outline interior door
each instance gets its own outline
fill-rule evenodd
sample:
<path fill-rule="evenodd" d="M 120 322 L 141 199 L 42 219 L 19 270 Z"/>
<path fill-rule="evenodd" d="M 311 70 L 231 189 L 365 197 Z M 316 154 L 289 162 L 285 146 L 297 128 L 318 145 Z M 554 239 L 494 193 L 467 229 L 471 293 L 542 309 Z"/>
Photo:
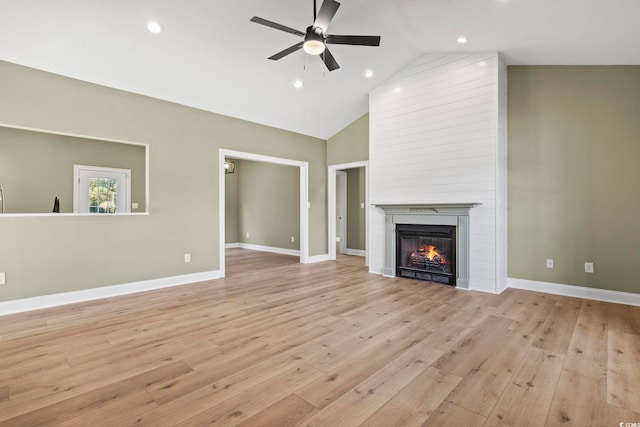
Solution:
<path fill-rule="evenodd" d="M 131 171 L 126 169 L 105 168 L 90 166 L 74 165 L 74 213 L 81 213 L 109 214 L 122 213 L 129 213 L 131 209 L 130 197 L 131 187 Z"/>

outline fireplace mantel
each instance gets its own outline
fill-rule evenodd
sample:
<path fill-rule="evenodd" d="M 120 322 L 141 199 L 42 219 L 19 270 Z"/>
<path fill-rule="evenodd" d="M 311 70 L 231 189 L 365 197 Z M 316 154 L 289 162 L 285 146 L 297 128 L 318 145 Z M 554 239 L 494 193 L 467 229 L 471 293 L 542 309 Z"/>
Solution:
<path fill-rule="evenodd" d="M 469 211 L 482 203 L 470 202 L 468 203 L 414 203 L 410 204 L 390 203 L 373 204 L 385 212 L 385 255 L 384 276 L 396 277 L 396 233 L 395 229 L 397 224 L 449 225 L 456 226 L 457 274 L 456 286 L 463 289 L 469 289 L 469 277 L 470 267 L 469 244 L 470 237 L 469 222 Z"/>
<path fill-rule="evenodd" d="M 469 210 L 481 204 L 482 203 L 473 202 L 469 203 L 432 203 L 410 204 L 392 204 L 383 203 L 375 204 L 375 206 L 385 211 L 386 214 L 429 215 L 468 215 Z"/>

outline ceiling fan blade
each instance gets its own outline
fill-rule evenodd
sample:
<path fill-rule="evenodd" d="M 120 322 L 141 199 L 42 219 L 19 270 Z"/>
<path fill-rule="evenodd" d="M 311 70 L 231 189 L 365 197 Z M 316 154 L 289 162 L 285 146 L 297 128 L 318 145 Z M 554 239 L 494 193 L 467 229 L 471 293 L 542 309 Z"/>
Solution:
<path fill-rule="evenodd" d="M 334 0 L 324 0 L 324 1 L 319 10 L 315 21 L 313 25 L 315 27 L 320 27 L 324 31 L 326 31 L 329 24 L 340 6 L 340 3 Z"/>
<path fill-rule="evenodd" d="M 250 19 L 250 21 L 276 29 L 296 35 L 303 37 L 305 36 L 305 33 L 283 25 L 274 22 L 255 16 Z"/>
<path fill-rule="evenodd" d="M 344 35 L 331 35 L 327 34 L 326 37 L 326 43 L 329 44 L 359 45 L 366 46 L 379 46 L 381 38 L 380 36 L 366 36 Z"/>
<path fill-rule="evenodd" d="M 268 59 L 273 60 L 278 60 L 302 48 L 304 42 L 300 42 L 296 44 L 275 54 L 268 58 Z"/>
<path fill-rule="evenodd" d="M 322 60 L 330 71 L 333 71 L 339 68 L 340 68 L 338 64 L 333 56 L 327 48 L 326 47 L 324 51 L 320 56 Z"/>

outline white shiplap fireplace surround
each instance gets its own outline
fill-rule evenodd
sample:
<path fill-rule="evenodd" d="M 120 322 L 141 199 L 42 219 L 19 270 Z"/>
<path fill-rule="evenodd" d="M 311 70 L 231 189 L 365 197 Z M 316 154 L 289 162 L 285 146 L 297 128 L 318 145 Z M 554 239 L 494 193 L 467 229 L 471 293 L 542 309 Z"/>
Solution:
<path fill-rule="evenodd" d="M 468 256 L 461 266 L 458 261 L 457 287 L 496 293 L 502 292 L 507 287 L 507 128 L 506 67 L 498 53 L 444 53 L 425 55 L 375 89 L 370 95 L 370 169 L 369 266 L 372 273 L 395 276 L 395 224 L 402 223 L 443 225 L 457 225 L 458 257 L 462 249 Z"/>

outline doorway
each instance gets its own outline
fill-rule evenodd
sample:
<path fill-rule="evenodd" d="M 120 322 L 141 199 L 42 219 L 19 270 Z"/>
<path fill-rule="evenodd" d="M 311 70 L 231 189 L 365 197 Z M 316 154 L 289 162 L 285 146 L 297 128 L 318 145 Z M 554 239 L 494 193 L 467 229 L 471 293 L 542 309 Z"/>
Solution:
<path fill-rule="evenodd" d="M 330 260 L 336 260 L 338 252 L 342 253 L 364 255 L 365 259 L 365 265 L 369 265 L 368 231 L 369 225 L 369 182 L 368 161 L 362 161 L 328 166 L 328 251 Z M 338 211 L 342 197 L 340 187 L 340 181 L 342 176 L 346 177 L 348 170 L 363 168 L 364 192 L 364 201 L 357 200 L 355 201 L 359 208 L 364 210 L 364 250 L 356 251 L 348 249 L 348 230 L 347 221 L 349 214 L 345 213 L 343 218 L 346 231 L 341 231 L 340 216 Z M 346 198 L 346 189 L 348 186 L 348 179 L 345 179 L 344 189 Z M 340 237 L 339 249 L 336 248 L 336 242 L 338 237 Z M 343 202 L 345 206 L 354 200 Z M 345 237 L 344 248 L 343 253 L 343 236 Z"/>
<path fill-rule="evenodd" d="M 225 159 L 230 158 L 277 164 L 282 165 L 299 167 L 300 191 L 299 203 L 300 219 L 300 263 L 307 263 L 309 250 L 308 237 L 309 231 L 308 227 L 309 215 L 308 211 L 309 207 L 308 196 L 308 163 L 300 161 L 237 151 L 224 149 L 220 149 L 219 154 L 219 261 L 220 277 L 225 277 L 225 222 Z"/>

